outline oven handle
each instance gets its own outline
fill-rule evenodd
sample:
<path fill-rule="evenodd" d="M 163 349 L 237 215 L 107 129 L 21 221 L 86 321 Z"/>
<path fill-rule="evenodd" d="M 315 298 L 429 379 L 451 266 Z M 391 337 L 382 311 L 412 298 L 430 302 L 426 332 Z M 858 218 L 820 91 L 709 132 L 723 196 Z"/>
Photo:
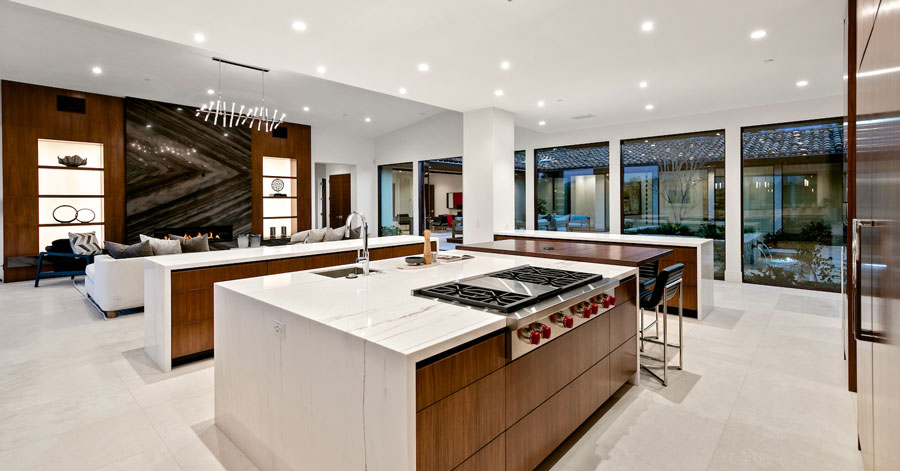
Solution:
<path fill-rule="evenodd" d="M 854 302 L 854 318 L 852 324 L 853 333 L 856 340 L 860 341 L 876 343 L 883 343 L 886 339 L 884 334 L 873 330 L 863 329 L 862 324 L 860 283 L 861 275 L 861 232 L 863 227 L 875 228 L 887 226 L 887 222 L 883 220 L 873 219 L 852 219 L 851 258 L 851 265 L 850 269 L 851 281 L 854 290 L 854 299 L 850 301 Z"/>

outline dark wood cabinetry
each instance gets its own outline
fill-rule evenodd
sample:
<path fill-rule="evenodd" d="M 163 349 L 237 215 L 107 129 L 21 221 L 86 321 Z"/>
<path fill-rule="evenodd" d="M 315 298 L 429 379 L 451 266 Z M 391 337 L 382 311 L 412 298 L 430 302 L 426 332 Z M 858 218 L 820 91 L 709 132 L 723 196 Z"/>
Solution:
<path fill-rule="evenodd" d="M 438 360 L 422 362 L 416 373 L 417 470 L 510 471 L 530 471 L 545 459 L 582 423 L 637 372 L 637 311 L 635 295 L 636 281 L 632 278 L 621 283 L 616 290 L 617 306 L 514 361 L 507 361 L 505 343 L 511 341 L 507 331 L 499 332 Z"/>
<path fill-rule="evenodd" d="M 213 352 L 214 322 L 214 296 L 213 283 L 267 275 L 335 266 L 353 263 L 356 258 L 356 250 L 351 251 L 274 260 L 173 271 L 171 275 L 171 313 L 172 355 L 173 365 L 181 364 L 201 358 L 211 356 Z M 417 254 L 422 252 L 422 244 L 410 244 L 400 246 L 376 248 L 369 251 L 373 261 Z"/>

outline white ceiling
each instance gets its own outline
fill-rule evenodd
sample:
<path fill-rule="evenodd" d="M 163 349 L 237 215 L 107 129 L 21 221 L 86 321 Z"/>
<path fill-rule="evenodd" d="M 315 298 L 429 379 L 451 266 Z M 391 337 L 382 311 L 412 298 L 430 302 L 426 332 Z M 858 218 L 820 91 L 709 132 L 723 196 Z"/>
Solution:
<path fill-rule="evenodd" d="M 209 101 L 208 88 L 217 88 L 218 66 L 210 52 L 132 33 L 0 0 L 0 78 L 116 96 L 130 96 L 196 106 Z M 274 70 L 266 75 L 266 102 L 271 107 L 287 113 L 286 121 L 339 130 L 363 137 L 373 138 L 446 110 L 428 105 L 285 70 Z M 222 74 L 223 99 L 255 106 L 261 99 L 261 73 L 223 65 Z M 94 75 L 91 70 L 96 65 L 103 69 L 102 75 Z M 260 66 L 274 66 L 270 63 L 251 62 Z M 310 106 L 310 112 L 303 112 L 303 106 Z M 371 122 L 365 123 L 366 116 L 373 118 Z"/>
<path fill-rule="evenodd" d="M 408 90 L 407 98 L 460 112 L 495 106 L 514 112 L 519 125 L 539 131 L 557 131 L 696 114 L 712 111 L 838 95 L 842 93 L 842 39 L 844 0 L 542 0 L 340 0 L 324 1 L 270 0 L 263 2 L 209 0 L 134 2 L 118 0 L 17 0 L 22 3 L 194 47 L 194 33 L 203 32 L 207 41 L 199 46 L 236 60 L 265 65 L 315 76 L 319 64 L 328 67 L 323 78 L 395 96 L 401 86 Z M 750 40 L 750 32 L 764 28 L 769 34 L 760 41 Z M 296 32 L 290 25 L 296 19 L 307 23 L 308 31 Z M 90 52 L 93 60 L 104 60 L 93 44 L 80 50 Z M 656 24 L 652 33 L 641 32 L 641 23 L 650 19 Z M 422 74 L 415 66 L 426 61 L 431 70 Z M 501 60 L 511 61 L 510 70 L 500 70 Z M 794 86 L 799 79 L 810 82 L 804 89 Z M 587 113 L 596 117 L 580 120 L 570 118 Z M 650 87 L 640 90 L 637 83 L 646 79 Z M 503 97 L 495 97 L 494 89 L 504 89 Z M 547 103 L 542 110 L 535 105 L 541 99 Z M 652 112 L 643 108 L 650 102 L 656 107 Z M 543 129 L 536 124 L 542 119 L 548 123 Z"/>

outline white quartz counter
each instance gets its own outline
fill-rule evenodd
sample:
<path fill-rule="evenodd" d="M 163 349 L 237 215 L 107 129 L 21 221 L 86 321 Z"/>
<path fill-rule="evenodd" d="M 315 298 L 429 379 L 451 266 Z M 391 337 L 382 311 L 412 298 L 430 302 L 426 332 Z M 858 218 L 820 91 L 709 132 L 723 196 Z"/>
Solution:
<path fill-rule="evenodd" d="M 412 290 L 431 285 L 527 264 L 601 274 L 605 277 L 621 279 L 636 274 L 636 268 L 559 260 L 458 251 L 441 253 L 455 255 L 468 253 L 476 258 L 412 270 L 398 268 L 403 262 L 402 258 L 371 262 L 371 268 L 382 271 L 371 276 L 354 279 L 339 278 L 335 279 L 315 274 L 332 268 L 283 274 L 218 283 L 217 288 L 231 291 L 268 305 L 350 334 L 406 356 L 413 362 L 435 355 L 480 336 L 505 327 L 505 318 L 486 311 L 412 296 Z"/>
<path fill-rule="evenodd" d="M 255 248 L 250 248 L 147 257 L 145 261 L 171 270 L 196 268 L 210 266 L 281 259 L 292 257 L 308 256 L 354 250 L 362 247 L 362 239 L 349 239 L 336 241 L 278 246 L 266 246 Z M 369 250 L 376 248 L 394 246 L 424 242 L 424 238 L 419 236 L 400 235 L 402 236 L 369 237 Z"/>
<path fill-rule="evenodd" d="M 412 289 L 525 264 L 571 269 L 621 278 L 636 274 L 636 268 L 470 252 L 476 258 L 413 270 L 401 270 L 402 258 L 373 262 L 370 266 L 383 272 L 366 277 L 333 279 L 306 271 L 224 282 L 215 284 L 215 423 L 260 470 L 299 469 L 342 471 L 416 471 L 416 362 L 507 326 L 503 316 L 476 309 L 412 296 Z"/>
<path fill-rule="evenodd" d="M 228 265 L 354 251 L 362 247 L 363 241 L 359 239 L 271 247 L 264 247 L 158 256 L 146 258 L 144 264 L 144 349 L 148 356 L 164 371 L 170 371 L 172 367 L 172 311 L 171 275 L 173 270 L 179 270 Z M 390 236 L 369 239 L 369 249 L 424 243 L 424 238 L 419 236 Z"/>
<path fill-rule="evenodd" d="M 617 234 L 582 232 L 550 231 L 524 230 L 494 232 L 496 235 L 514 237 L 528 237 L 577 241 L 593 241 L 628 244 L 655 245 L 698 248 L 706 244 L 712 244 L 714 240 L 700 238 L 676 236 L 628 234 Z"/>

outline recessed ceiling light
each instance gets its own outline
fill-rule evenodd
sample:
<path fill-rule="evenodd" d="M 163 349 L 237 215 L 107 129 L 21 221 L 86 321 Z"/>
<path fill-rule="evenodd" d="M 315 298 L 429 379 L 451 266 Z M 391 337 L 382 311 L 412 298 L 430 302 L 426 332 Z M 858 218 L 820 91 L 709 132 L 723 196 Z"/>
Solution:
<path fill-rule="evenodd" d="M 647 88 L 648 86 L 648 82 L 644 81 L 642 81 L 639 83 L 639 87 L 642 88 Z"/>
<path fill-rule="evenodd" d="M 647 32 L 652 31 L 654 28 L 654 23 L 651 21 L 646 21 L 641 24 L 641 27 L 642 31 Z"/>
<path fill-rule="evenodd" d="M 509 69 L 511 65 L 509 61 L 502 61 L 500 64 L 501 69 L 506 70 L 508 70 Z"/>
<path fill-rule="evenodd" d="M 542 100 L 537 102 L 537 106 L 541 108 L 545 106 L 545 102 Z"/>
<path fill-rule="evenodd" d="M 406 88 L 402 87 L 398 89 L 398 93 L 402 95 L 405 95 L 407 92 Z"/>
<path fill-rule="evenodd" d="M 422 72 L 427 72 L 430 68 L 430 66 L 426 63 L 420 63 L 419 65 L 418 63 L 417 69 Z"/>
<path fill-rule="evenodd" d="M 546 122 L 542 120 L 543 121 L 539 121 L 538 124 L 540 126 L 545 126 L 546 124 Z"/>
<path fill-rule="evenodd" d="M 750 37 L 753 39 L 760 39 L 764 38 L 767 34 L 768 33 L 764 30 L 756 30 L 751 33 Z"/>
<path fill-rule="evenodd" d="M 649 111 L 654 109 L 654 105 L 652 104 L 649 104 L 645 105 L 645 110 L 647 110 Z"/>
<path fill-rule="evenodd" d="M 102 74 L 102 70 L 101 67 L 97 66 L 95 66 L 92 68 L 92 72 L 97 75 Z"/>
<path fill-rule="evenodd" d="M 194 38 L 195 41 L 201 43 L 205 42 L 206 39 L 204 34 L 200 33 L 195 33 Z"/>
<path fill-rule="evenodd" d="M 207 92 L 208 95 L 212 95 L 215 94 L 215 90 L 213 89 L 208 89 Z"/>
<path fill-rule="evenodd" d="M 371 122 L 371 118 L 370 117 L 366 117 L 365 120 L 366 123 Z"/>
<path fill-rule="evenodd" d="M 797 82 L 796 81 L 796 86 L 799 87 L 806 87 L 809 83 L 809 82 L 805 80 L 801 80 Z"/>
<path fill-rule="evenodd" d="M 502 89 L 498 89 L 494 91 L 495 96 L 497 96 L 499 97 L 504 95 L 504 91 Z"/>
<path fill-rule="evenodd" d="M 317 73 L 321 74 L 325 74 L 327 70 L 325 66 L 321 65 L 319 65 L 316 70 L 317 70 Z"/>
<path fill-rule="evenodd" d="M 297 31 L 306 31 L 307 29 L 307 25 L 302 21 L 296 20 L 298 21 L 293 21 L 292 26 L 293 29 Z"/>
<path fill-rule="evenodd" d="M 303 109 L 304 112 L 309 112 L 310 110 L 309 106 L 304 106 Z"/>

